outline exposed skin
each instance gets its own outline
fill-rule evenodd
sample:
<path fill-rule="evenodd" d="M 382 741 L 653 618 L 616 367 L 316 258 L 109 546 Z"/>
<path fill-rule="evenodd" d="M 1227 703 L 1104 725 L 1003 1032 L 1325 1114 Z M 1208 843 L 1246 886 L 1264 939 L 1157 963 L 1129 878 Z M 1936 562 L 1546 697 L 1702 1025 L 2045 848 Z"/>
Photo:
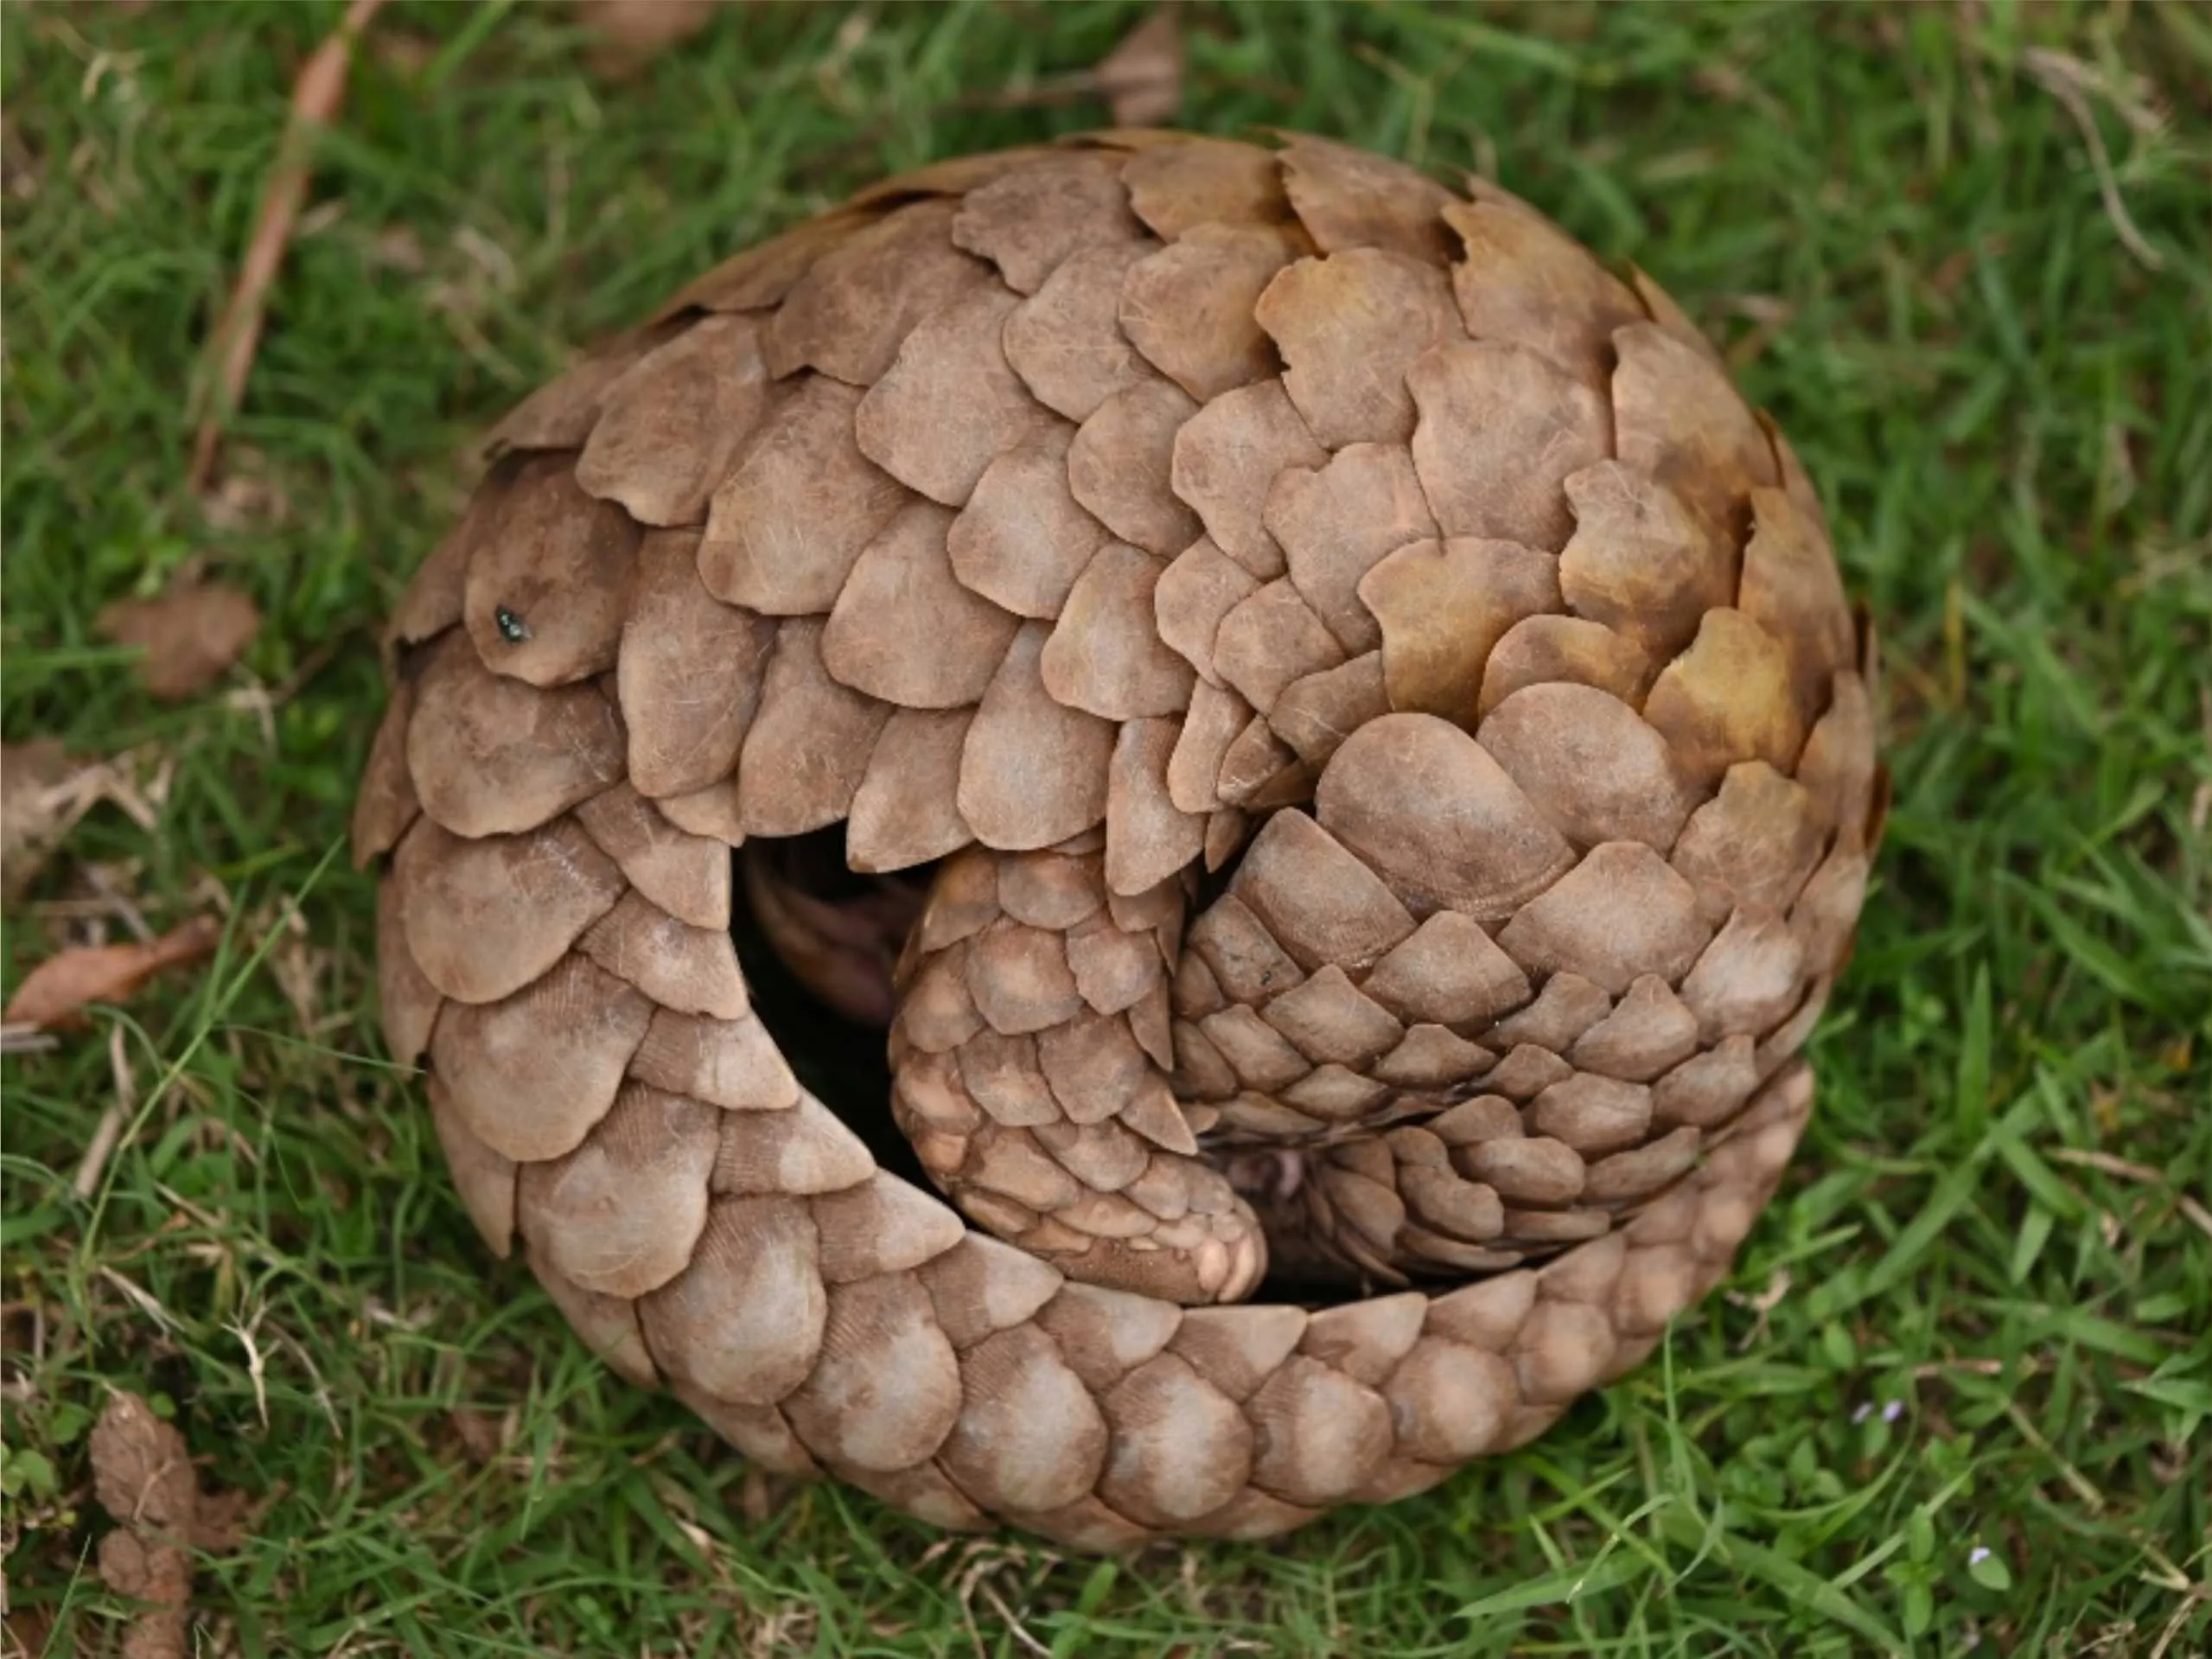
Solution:
<path fill-rule="evenodd" d="M 783 963 L 812 993 L 847 1018 L 872 1029 L 889 1029 L 896 1007 L 893 973 L 902 948 L 926 900 L 926 890 L 909 871 L 886 876 L 853 876 L 830 851 L 806 841 L 770 840 L 747 844 L 737 855 L 752 913 Z M 858 880 L 865 890 L 827 897 L 826 890 L 851 887 Z"/>
<path fill-rule="evenodd" d="M 1237 1152 L 1224 1160 L 1222 1166 L 1233 1186 L 1240 1193 L 1265 1202 L 1286 1203 L 1297 1195 L 1308 1168 L 1304 1153 L 1289 1147 Z"/>

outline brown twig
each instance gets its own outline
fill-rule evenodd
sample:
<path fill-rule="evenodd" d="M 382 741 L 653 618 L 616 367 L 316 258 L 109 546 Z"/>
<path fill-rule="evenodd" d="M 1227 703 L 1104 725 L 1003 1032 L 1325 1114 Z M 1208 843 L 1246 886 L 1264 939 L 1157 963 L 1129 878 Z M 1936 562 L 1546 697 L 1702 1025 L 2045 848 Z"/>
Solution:
<path fill-rule="evenodd" d="M 195 495 L 206 488 L 212 477 L 226 416 L 238 405 L 256 354 L 269 292 L 305 201 L 315 136 L 333 121 L 342 99 L 354 46 L 384 0 L 351 0 L 342 22 L 307 61 L 296 81 L 285 132 L 263 194 L 258 219 L 233 291 L 210 341 L 213 386 L 203 380 L 202 398 L 214 399 L 201 417 L 188 482 Z"/>
<path fill-rule="evenodd" d="M 2133 1163 L 2099 1151 L 2063 1147 L 2052 1150 L 2053 1160 L 2094 1170 L 2118 1178 L 2154 1186 L 2164 1186 L 2166 1178 L 2162 1171 L 2139 1163 Z"/>
<path fill-rule="evenodd" d="M 2030 48 L 2024 54 L 2024 61 L 2036 80 L 2059 101 L 2080 130 L 2088 147 L 2094 173 L 2107 215 L 2119 240 L 2144 267 L 2154 272 L 2164 269 L 2164 258 L 2144 239 L 2127 208 L 2085 89 L 2093 87 L 2105 94 L 2139 134 L 2155 132 L 2159 124 L 2156 113 L 2119 97 L 2100 75 L 2079 60 L 2046 48 Z"/>

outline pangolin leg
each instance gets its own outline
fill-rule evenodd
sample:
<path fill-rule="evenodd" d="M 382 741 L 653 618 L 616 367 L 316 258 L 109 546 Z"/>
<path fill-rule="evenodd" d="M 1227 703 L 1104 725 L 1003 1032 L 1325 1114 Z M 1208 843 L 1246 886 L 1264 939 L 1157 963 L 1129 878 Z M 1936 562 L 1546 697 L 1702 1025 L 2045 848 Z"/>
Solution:
<path fill-rule="evenodd" d="M 972 847 L 945 863 L 901 963 L 890 1051 L 896 1120 L 945 1192 L 978 1224 L 1082 1281 L 1195 1305 L 1245 1298 L 1266 1271 L 1265 1240 L 1252 1209 L 1206 1160 L 1168 1082 L 1172 1057 L 1166 987 L 1189 896 L 1175 879 L 1133 900 L 1109 893 L 1096 852 L 1001 853 Z"/>

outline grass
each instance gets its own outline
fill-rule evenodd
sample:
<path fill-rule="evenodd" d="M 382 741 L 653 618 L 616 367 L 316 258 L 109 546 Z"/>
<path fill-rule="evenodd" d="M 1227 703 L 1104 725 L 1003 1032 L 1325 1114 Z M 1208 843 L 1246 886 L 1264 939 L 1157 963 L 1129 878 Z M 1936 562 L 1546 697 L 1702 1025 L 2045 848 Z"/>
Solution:
<path fill-rule="evenodd" d="M 1444 167 L 1490 168 L 1609 253 L 1639 260 L 1729 343 L 1749 393 L 1777 412 L 1828 498 L 1848 577 L 1884 629 L 1896 811 L 1854 965 L 1815 1046 L 1821 1105 L 1794 1176 L 1750 1241 L 1731 1289 L 1682 1321 L 1664 1354 L 1528 1450 L 1394 1509 L 1348 1512 L 1272 1548 L 1170 1547 L 1121 1565 L 1061 1559 L 1017 1539 L 950 1545 L 851 1492 L 766 1480 L 674 1407 L 599 1372 L 520 1270 L 489 1264 L 446 1187 L 424 1113 L 372 1035 L 371 886 L 333 856 L 377 706 L 379 622 L 459 498 L 467 437 L 588 337 L 630 319 L 698 266 L 898 164 L 1103 121 L 1094 104 L 1024 105 L 1003 95 L 1100 58 L 1138 15 L 1121 4 L 742 8 L 630 83 L 601 81 L 558 11 L 400 3 L 381 18 L 323 156 L 231 449 L 233 493 L 211 519 L 186 491 L 188 385 L 250 224 L 296 67 L 336 16 L 315 4 L 9 7 L 0 16 L 5 124 L 4 731 L 172 768 L 156 834 L 100 808 L 4 930 L 7 983 L 48 952 L 71 871 L 105 865 L 157 926 L 220 901 L 232 922 L 222 959 L 161 984 L 51 1053 L 4 1062 L 5 1514 L 10 1634 L 33 1652 L 114 1651 L 125 1611 L 97 1581 L 85 1430 L 109 1385 L 142 1389 L 180 1425 L 211 1483 L 252 1495 L 249 1541 L 200 1569 L 201 1652 L 286 1654 L 1852 1654 L 2204 1655 L 2212 1641 L 2212 19 L 2191 5 L 1325 7 L 1220 3 L 1194 10 L 1185 122 L 1214 131 L 1291 121 Z M 153 704 L 89 619 L 193 560 L 253 591 L 269 620 L 230 682 L 182 706 Z M 92 1201 L 69 1182 L 122 1072 L 137 1104 Z"/>

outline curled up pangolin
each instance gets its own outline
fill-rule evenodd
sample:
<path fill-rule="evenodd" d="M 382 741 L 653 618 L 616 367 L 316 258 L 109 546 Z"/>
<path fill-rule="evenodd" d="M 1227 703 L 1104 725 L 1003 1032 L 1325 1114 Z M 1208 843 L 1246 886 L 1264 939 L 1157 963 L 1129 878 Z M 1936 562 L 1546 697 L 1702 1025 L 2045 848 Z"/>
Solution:
<path fill-rule="evenodd" d="M 1530 206 L 1478 179 L 1457 192 L 1380 157 L 1302 136 L 1272 147 L 1135 131 L 947 162 L 884 183 L 716 269 L 513 412 L 463 518 L 418 573 L 395 617 L 393 695 L 359 797 L 358 855 L 382 862 L 379 987 L 392 1051 L 420 1064 L 456 1184 L 494 1251 L 519 1250 L 586 1341 L 623 1375 L 667 1388 L 764 1465 L 835 1475 L 947 1527 L 1007 1519 L 1081 1547 L 1284 1531 L 1338 1503 L 1388 1501 L 1540 1433 L 1578 1394 L 1632 1366 L 1724 1271 L 1802 1129 L 1813 1085 L 1799 1051 L 1848 952 L 1882 816 L 1868 630 L 1846 605 L 1815 494 L 1778 430 L 1740 400 L 1716 354 L 1649 278 L 1608 269 Z M 818 1100 L 755 1012 L 731 937 L 746 911 L 801 986 L 883 1036 L 889 1100 Z M 864 1139 L 889 1115 L 936 1190 L 882 1168 Z"/>

